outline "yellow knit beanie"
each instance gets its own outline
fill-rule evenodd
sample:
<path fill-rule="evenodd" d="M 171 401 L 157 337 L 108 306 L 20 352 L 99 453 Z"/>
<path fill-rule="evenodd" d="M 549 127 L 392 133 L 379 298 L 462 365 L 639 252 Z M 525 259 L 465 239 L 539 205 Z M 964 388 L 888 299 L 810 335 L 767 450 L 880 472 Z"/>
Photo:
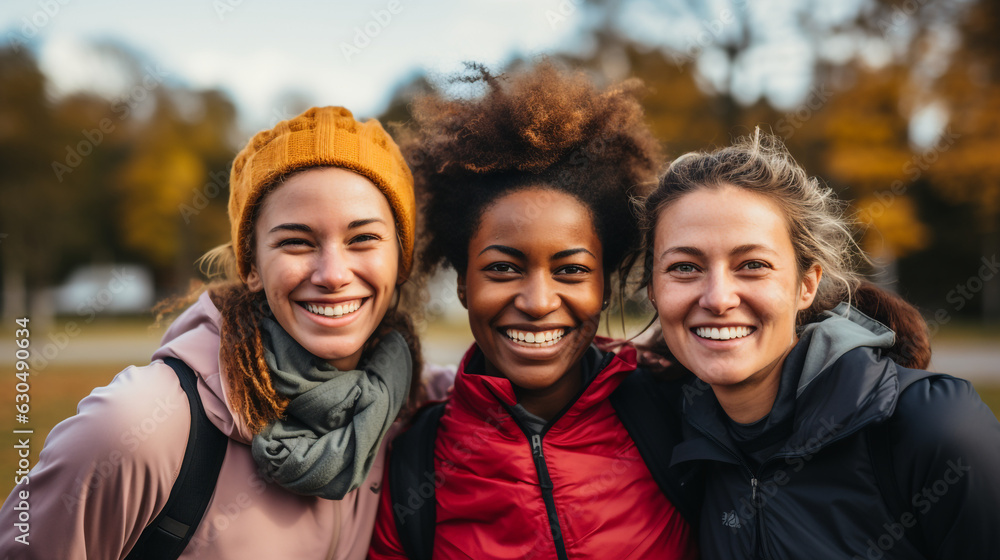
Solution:
<path fill-rule="evenodd" d="M 275 182 L 291 172 L 311 167 L 328 166 L 349 169 L 371 180 L 387 199 L 395 217 L 397 232 L 402 250 L 401 277 L 407 277 L 412 266 L 415 223 L 415 201 L 412 175 L 398 147 L 378 122 L 373 119 L 363 123 L 356 121 L 350 111 L 341 107 L 314 107 L 291 119 L 279 123 L 272 129 L 258 132 L 240 152 L 233 163 L 230 178 L 229 216 L 232 230 L 232 243 L 240 277 L 245 281 L 250 271 L 252 250 L 253 212 L 265 193 Z"/>

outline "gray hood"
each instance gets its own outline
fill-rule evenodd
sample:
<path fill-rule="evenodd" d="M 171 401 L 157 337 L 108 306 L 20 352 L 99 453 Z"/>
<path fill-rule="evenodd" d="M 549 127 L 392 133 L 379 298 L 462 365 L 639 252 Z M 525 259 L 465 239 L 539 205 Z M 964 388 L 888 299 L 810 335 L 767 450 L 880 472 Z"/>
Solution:
<path fill-rule="evenodd" d="M 895 340 L 895 333 L 886 326 L 845 303 L 841 303 L 833 309 L 822 313 L 823 320 L 806 325 L 800 334 L 800 343 L 805 342 L 807 346 L 804 362 L 795 397 L 800 397 L 807 387 L 817 378 L 820 373 L 830 368 L 838 359 L 851 350 L 861 347 L 880 348 L 890 348 Z"/>

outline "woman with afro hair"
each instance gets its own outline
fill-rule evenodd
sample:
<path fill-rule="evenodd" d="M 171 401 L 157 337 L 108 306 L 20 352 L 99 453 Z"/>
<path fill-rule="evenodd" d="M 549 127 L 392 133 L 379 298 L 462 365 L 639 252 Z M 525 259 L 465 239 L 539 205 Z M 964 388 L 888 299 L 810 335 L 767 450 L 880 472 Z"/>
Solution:
<path fill-rule="evenodd" d="M 426 410 L 396 444 L 390 460 L 394 466 L 421 464 L 420 451 L 433 455 L 433 468 L 422 472 L 420 489 L 402 487 L 388 470 L 369 558 L 694 558 L 694 538 L 685 517 L 656 482 L 609 397 L 637 371 L 636 351 L 628 345 L 610 353 L 608 341 L 595 336 L 602 311 L 608 308 L 620 271 L 642 238 L 630 201 L 652 182 L 661 159 L 659 145 L 644 123 L 635 80 L 601 91 L 583 73 L 568 73 L 547 60 L 531 68 L 500 77 L 477 65 L 468 66 L 472 76 L 456 80 L 482 88 L 480 96 L 450 97 L 438 92 L 414 104 L 415 127 L 405 132 L 400 143 L 414 174 L 424 224 L 422 262 L 426 271 L 442 264 L 458 273 L 458 296 L 467 313 L 475 342 L 460 362 L 452 396 L 434 412 L 441 417 L 426 430 Z M 430 516 L 416 514 L 427 500 L 433 502 Z"/>

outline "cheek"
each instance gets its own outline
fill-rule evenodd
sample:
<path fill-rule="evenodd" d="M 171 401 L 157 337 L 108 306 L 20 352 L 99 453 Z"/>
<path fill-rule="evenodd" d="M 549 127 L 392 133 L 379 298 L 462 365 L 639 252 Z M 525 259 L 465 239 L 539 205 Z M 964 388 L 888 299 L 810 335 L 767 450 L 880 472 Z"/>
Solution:
<path fill-rule="evenodd" d="M 671 284 L 661 277 L 653 280 L 653 295 L 655 299 L 655 306 L 658 314 L 662 317 L 669 317 L 677 321 L 681 319 L 680 315 L 689 307 L 688 302 L 697 298 L 696 290 L 691 285 Z"/>
<path fill-rule="evenodd" d="M 491 320 L 498 312 L 503 307 L 501 302 L 504 298 L 499 294 L 496 288 L 485 290 L 481 289 L 472 282 L 468 286 L 467 304 L 470 323 L 474 324 L 478 322 L 483 322 Z"/>

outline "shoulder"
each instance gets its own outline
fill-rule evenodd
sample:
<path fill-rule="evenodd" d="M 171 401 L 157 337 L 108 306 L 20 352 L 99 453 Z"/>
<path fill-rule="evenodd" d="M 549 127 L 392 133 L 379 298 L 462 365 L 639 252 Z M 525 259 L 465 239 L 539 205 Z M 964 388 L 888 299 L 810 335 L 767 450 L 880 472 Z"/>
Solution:
<path fill-rule="evenodd" d="M 896 408 L 889 422 L 890 436 L 897 451 L 909 455 L 915 460 L 932 460 L 958 456 L 985 461 L 1000 468 L 1000 426 L 995 415 L 982 400 L 969 381 L 944 374 L 935 374 L 899 367 L 900 381 L 909 383 L 900 394 Z"/>
<path fill-rule="evenodd" d="M 167 463 L 174 472 L 183 457 L 190 426 L 190 410 L 187 398 L 172 369 L 160 361 L 144 367 L 129 367 L 117 375 L 107 386 L 96 388 L 79 403 L 76 415 L 59 424 L 52 432 L 46 447 L 51 443 L 54 452 L 65 453 L 83 458 L 88 455 L 104 456 L 123 454 L 123 462 L 140 463 L 146 462 Z"/>

